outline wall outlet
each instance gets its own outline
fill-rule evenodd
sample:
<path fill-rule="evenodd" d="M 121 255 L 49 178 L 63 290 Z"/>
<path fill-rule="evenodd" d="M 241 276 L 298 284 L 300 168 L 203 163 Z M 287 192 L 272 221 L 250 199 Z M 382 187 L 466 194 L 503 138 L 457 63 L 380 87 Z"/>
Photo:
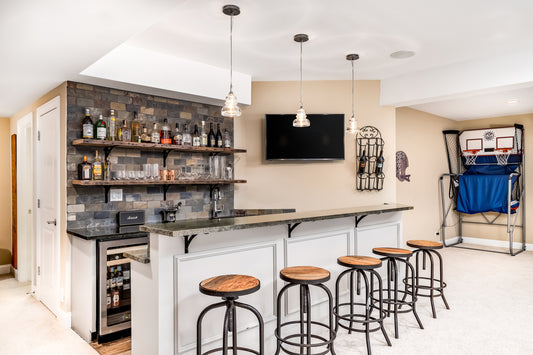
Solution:
<path fill-rule="evenodd" d="M 122 201 L 123 199 L 123 190 L 121 189 L 110 189 L 109 194 L 109 201 L 113 202 L 116 201 Z"/>

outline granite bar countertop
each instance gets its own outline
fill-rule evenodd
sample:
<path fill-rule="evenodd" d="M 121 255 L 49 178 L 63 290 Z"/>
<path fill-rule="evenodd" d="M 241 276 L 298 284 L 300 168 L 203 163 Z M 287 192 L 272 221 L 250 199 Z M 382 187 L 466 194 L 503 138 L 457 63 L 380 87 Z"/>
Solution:
<path fill-rule="evenodd" d="M 213 219 L 199 219 L 178 221 L 170 223 L 165 223 L 146 225 L 140 227 L 141 231 L 160 234 L 172 237 L 188 236 L 196 234 L 205 234 L 226 231 L 271 226 L 282 224 L 291 224 L 305 222 L 310 222 L 337 218 L 361 216 L 365 215 L 378 214 L 409 210 L 414 207 L 395 203 L 393 204 L 386 204 L 337 209 L 276 214 L 242 217 L 237 217 Z"/>
<path fill-rule="evenodd" d="M 138 262 L 145 264 L 149 264 L 150 262 L 149 253 L 149 249 L 146 247 L 137 249 L 133 250 L 130 250 L 126 252 L 123 253 L 124 256 Z"/>
<path fill-rule="evenodd" d="M 143 237 L 148 236 L 146 232 L 141 231 L 122 233 L 117 232 L 117 226 L 111 227 L 90 228 L 80 229 L 67 229 L 67 233 L 74 236 L 87 240 L 93 240 L 116 239 L 123 239 L 130 238 Z"/>

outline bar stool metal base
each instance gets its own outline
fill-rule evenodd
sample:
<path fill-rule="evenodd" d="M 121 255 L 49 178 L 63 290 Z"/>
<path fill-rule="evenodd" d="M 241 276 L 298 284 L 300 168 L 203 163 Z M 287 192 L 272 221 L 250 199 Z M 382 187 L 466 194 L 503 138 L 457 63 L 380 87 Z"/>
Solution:
<path fill-rule="evenodd" d="M 197 322 L 197 355 L 206 355 L 221 351 L 223 355 L 227 355 L 230 350 L 233 355 L 237 355 L 241 351 L 258 355 L 264 355 L 264 323 L 261 315 L 253 306 L 236 301 L 239 297 L 223 297 L 224 301 L 208 306 L 201 312 Z M 225 306 L 226 308 L 224 319 L 223 331 L 222 346 L 207 351 L 202 354 L 202 320 L 209 311 Z M 260 347 L 259 351 L 244 347 L 239 347 L 237 344 L 236 308 L 240 308 L 245 309 L 253 313 L 256 317 L 259 323 L 259 333 Z M 232 345 L 228 346 L 228 337 L 229 333 L 232 333 Z"/>
<path fill-rule="evenodd" d="M 371 355 L 370 333 L 381 330 L 388 345 L 392 345 L 383 325 L 383 321 L 386 316 L 386 313 L 383 308 L 382 287 L 382 280 L 379 274 L 373 270 L 367 270 L 370 274 L 370 281 L 364 270 L 352 268 L 342 272 L 338 277 L 336 283 L 336 290 L 335 305 L 333 312 L 336 318 L 336 332 L 340 326 L 348 331 L 349 335 L 353 331 L 366 334 L 367 355 Z M 339 303 L 339 293 L 340 283 L 343 277 L 349 273 L 350 278 L 350 302 Z M 365 303 L 359 302 L 355 302 L 354 287 L 354 276 L 357 276 L 356 292 L 359 296 L 361 289 L 360 280 L 363 279 L 365 284 Z M 372 300 L 372 295 L 374 291 L 374 277 L 378 282 L 378 289 L 376 290 L 380 295 L 377 307 Z M 359 313 L 355 313 L 354 309 L 358 306 L 365 309 L 365 314 Z M 375 310 L 380 313 L 374 318 L 371 313 Z M 349 307 L 348 313 L 341 313 L 341 310 Z M 373 323 L 377 323 L 375 327 L 371 328 Z M 348 325 L 341 323 L 343 321 L 348 323 Z M 360 327 L 354 324 L 360 324 Z"/>
<path fill-rule="evenodd" d="M 275 332 L 275 336 L 277 339 L 277 344 L 276 355 L 280 354 L 280 350 L 289 355 L 324 355 L 329 353 L 336 355 L 333 344 L 336 335 L 332 312 L 333 304 L 333 299 L 331 293 L 327 287 L 322 284 L 309 284 L 289 283 L 282 288 L 277 297 L 277 326 Z M 318 287 L 325 291 L 328 297 L 329 305 L 329 325 L 318 321 L 312 321 L 311 316 L 311 302 L 309 289 L 309 285 Z M 283 322 L 281 322 L 282 297 L 288 289 L 295 286 L 300 286 L 300 311 L 299 320 Z M 299 332 L 283 336 L 282 329 L 292 325 L 299 325 Z M 317 326 L 326 330 L 329 336 L 327 338 L 312 332 L 311 326 Z M 300 352 L 295 352 L 287 348 L 287 345 L 298 348 Z M 326 349 L 318 352 L 317 349 L 324 348 Z M 299 339 L 299 341 L 293 341 L 293 339 Z"/>

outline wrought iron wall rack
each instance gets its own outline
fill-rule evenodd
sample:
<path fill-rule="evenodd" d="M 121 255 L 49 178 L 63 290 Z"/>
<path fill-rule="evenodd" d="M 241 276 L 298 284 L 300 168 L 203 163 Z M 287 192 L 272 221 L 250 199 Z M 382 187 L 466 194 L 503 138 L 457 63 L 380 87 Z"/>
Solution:
<path fill-rule="evenodd" d="M 378 191 L 383 189 L 383 183 L 385 176 L 383 172 L 376 172 L 377 162 L 380 155 L 383 154 L 384 141 L 379 130 L 375 127 L 371 126 L 364 126 L 359 131 L 356 138 L 356 188 L 360 191 Z M 368 158 L 363 172 L 359 172 L 359 163 L 363 154 Z"/>

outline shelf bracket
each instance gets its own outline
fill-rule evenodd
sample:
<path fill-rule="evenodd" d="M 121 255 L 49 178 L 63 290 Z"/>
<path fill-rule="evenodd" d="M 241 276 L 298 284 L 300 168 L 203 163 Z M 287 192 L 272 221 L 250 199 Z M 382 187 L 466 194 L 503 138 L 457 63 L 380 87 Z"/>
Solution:
<path fill-rule="evenodd" d="M 299 222 L 292 224 L 288 224 L 288 238 L 291 238 L 292 233 L 295 228 L 301 224 L 301 222 Z"/>
<path fill-rule="evenodd" d="M 186 235 L 182 237 L 184 237 L 185 246 L 185 248 L 184 250 L 185 254 L 188 254 L 189 252 L 189 247 L 192 241 L 197 235 L 198 234 L 194 234 L 190 235 Z"/>
<path fill-rule="evenodd" d="M 163 186 L 163 193 L 164 201 L 168 200 L 167 199 L 167 192 L 170 186 L 171 185 L 165 184 L 161 186 Z"/>
<path fill-rule="evenodd" d="M 167 159 L 169 155 L 172 150 L 164 150 L 163 153 L 163 167 L 167 168 L 166 167 L 167 165 L 166 162 L 167 164 Z"/>
<path fill-rule="evenodd" d="M 355 216 L 355 227 L 357 228 L 362 219 L 364 219 L 364 218 L 368 216 L 366 215 L 362 215 L 360 216 Z"/>
<path fill-rule="evenodd" d="M 111 152 L 115 146 L 107 146 L 105 147 L 104 148 L 104 152 L 105 160 L 107 160 Z"/>
<path fill-rule="evenodd" d="M 104 185 L 105 193 L 104 192 L 105 198 L 105 203 L 107 204 L 109 201 L 109 194 L 111 186 L 109 185 Z"/>

